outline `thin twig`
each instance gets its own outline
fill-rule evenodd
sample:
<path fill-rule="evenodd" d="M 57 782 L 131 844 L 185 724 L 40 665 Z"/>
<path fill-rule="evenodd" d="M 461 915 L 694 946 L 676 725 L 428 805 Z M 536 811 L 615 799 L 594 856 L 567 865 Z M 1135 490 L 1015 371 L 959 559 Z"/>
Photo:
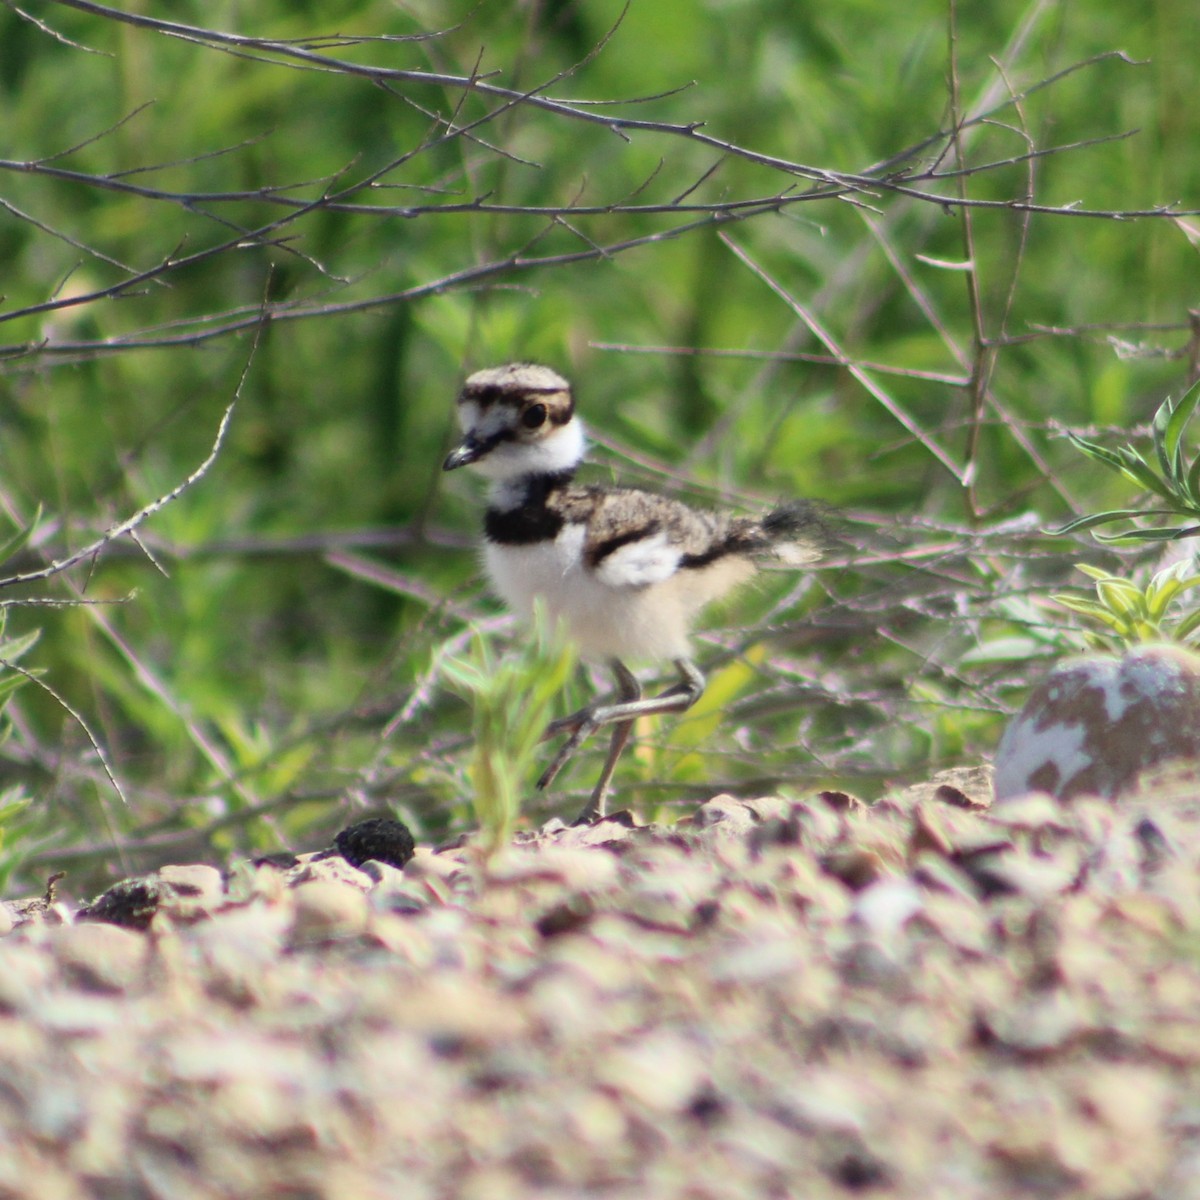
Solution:
<path fill-rule="evenodd" d="M 882 388 L 865 372 L 861 366 L 842 351 L 832 336 L 809 310 L 780 284 L 727 235 L 720 234 L 722 242 L 759 278 L 784 301 L 850 374 L 960 483 L 964 483 L 964 473 L 949 454 Z"/>
<path fill-rule="evenodd" d="M 76 724 L 84 734 L 95 753 L 109 782 L 123 803 L 128 804 L 128 799 L 112 768 L 106 753 L 85 719 L 59 692 L 39 676 L 16 663 L 0 657 L 0 666 L 21 676 L 47 694 Z"/>
<path fill-rule="evenodd" d="M 132 531 L 140 524 L 177 498 L 207 473 L 218 456 L 237 401 L 236 394 L 222 415 L 212 447 L 205 459 L 185 480 L 124 520 L 109 528 L 102 536 L 83 548 L 40 569 L 0 578 L 0 587 L 8 587 L 48 579 L 96 555 L 111 542 Z"/>

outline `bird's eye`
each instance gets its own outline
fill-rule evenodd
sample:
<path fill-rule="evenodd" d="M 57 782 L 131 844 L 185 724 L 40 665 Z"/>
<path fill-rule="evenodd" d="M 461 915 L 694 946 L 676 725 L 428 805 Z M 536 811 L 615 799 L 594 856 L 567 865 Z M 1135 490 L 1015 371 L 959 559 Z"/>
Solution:
<path fill-rule="evenodd" d="M 547 416 L 547 410 L 545 405 L 539 403 L 530 406 L 522 413 L 521 422 L 524 427 L 531 430 L 538 428 L 544 424 Z"/>

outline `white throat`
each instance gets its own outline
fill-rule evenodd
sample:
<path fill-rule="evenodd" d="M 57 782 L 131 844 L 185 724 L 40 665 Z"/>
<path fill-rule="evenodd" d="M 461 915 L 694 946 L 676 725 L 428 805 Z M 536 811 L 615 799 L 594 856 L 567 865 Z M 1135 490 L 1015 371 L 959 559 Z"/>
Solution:
<path fill-rule="evenodd" d="M 503 442 L 473 466 L 493 482 L 488 498 L 494 506 L 503 508 L 518 502 L 524 493 L 523 481 L 531 476 L 559 474 L 576 469 L 583 460 L 586 450 L 586 437 L 582 422 L 575 417 L 535 443 Z"/>

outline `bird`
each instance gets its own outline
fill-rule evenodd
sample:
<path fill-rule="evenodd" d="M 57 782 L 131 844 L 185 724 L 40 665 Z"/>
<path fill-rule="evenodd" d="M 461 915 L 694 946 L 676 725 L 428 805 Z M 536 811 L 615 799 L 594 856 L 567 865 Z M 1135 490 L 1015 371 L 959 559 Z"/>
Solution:
<path fill-rule="evenodd" d="M 463 382 L 455 406 L 462 438 L 442 463 L 446 472 L 470 466 L 490 481 L 483 524 L 483 564 L 492 589 L 517 617 L 529 620 L 539 599 L 551 619 L 562 623 L 585 660 L 608 660 L 615 677 L 617 694 L 548 724 L 543 740 L 568 735 L 536 783 L 545 790 L 584 740 L 601 728 L 612 726 L 610 745 L 599 780 L 575 824 L 587 824 L 603 817 L 616 765 L 638 717 L 687 711 L 702 695 L 706 679 L 692 656 L 688 634 L 703 608 L 752 578 L 769 559 L 796 568 L 819 559 L 825 538 L 823 518 L 814 503 L 789 501 L 756 518 L 703 510 L 657 492 L 621 486 L 576 484 L 575 476 L 586 455 L 587 441 L 571 384 L 557 370 L 539 363 L 515 362 L 474 371 Z M 672 661 L 679 680 L 658 695 L 647 697 L 626 660 Z"/>

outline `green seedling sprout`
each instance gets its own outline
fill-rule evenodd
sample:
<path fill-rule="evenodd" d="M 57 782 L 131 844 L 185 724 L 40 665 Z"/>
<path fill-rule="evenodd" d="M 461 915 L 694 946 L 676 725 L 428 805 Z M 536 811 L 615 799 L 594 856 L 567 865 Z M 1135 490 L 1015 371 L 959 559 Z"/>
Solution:
<path fill-rule="evenodd" d="M 1095 580 L 1095 599 L 1067 593 L 1054 594 L 1052 600 L 1098 624 L 1100 630 L 1088 630 L 1084 636 L 1094 648 L 1123 649 L 1149 641 L 1190 642 L 1200 625 L 1200 609 L 1194 608 L 1173 619 L 1168 616 L 1172 603 L 1184 593 L 1200 586 L 1200 575 L 1193 574 L 1194 567 L 1188 562 L 1181 562 L 1157 572 L 1144 587 L 1086 564 L 1078 564 L 1078 569 Z"/>
<path fill-rule="evenodd" d="M 510 841 L 537 757 L 538 747 L 556 701 L 566 687 L 576 664 L 575 649 L 539 606 L 520 646 L 498 655 L 491 638 L 475 629 L 466 654 L 444 658 L 439 664 L 439 673 L 449 687 L 473 707 L 473 747 L 468 771 L 473 809 L 480 829 L 480 850 L 488 859 Z"/>
<path fill-rule="evenodd" d="M 1132 446 L 1111 449 L 1073 434 L 1068 435 L 1072 443 L 1087 456 L 1116 471 L 1160 502 L 1157 507 L 1112 510 L 1079 518 L 1054 531 L 1063 534 L 1121 521 L 1151 518 L 1183 518 L 1191 522 L 1182 526 L 1139 528 L 1115 534 L 1092 532 L 1097 541 L 1127 545 L 1150 541 L 1178 540 L 1200 533 L 1200 453 L 1188 460 L 1183 451 L 1183 433 L 1200 400 L 1200 382 L 1196 383 L 1177 401 L 1168 398 L 1156 411 L 1152 424 L 1152 438 L 1157 470 Z"/>

